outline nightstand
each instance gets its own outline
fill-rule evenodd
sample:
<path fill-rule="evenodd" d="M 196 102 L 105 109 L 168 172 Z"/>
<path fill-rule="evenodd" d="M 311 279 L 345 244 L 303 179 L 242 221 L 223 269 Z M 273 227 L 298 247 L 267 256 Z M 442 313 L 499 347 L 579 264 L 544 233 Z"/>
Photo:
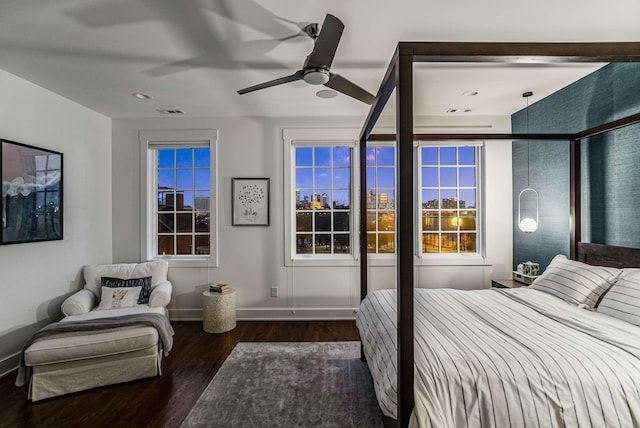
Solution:
<path fill-rule="evenodd" d="M 501 279 L 499 280 L 492 280 L 491 288 L 510 288 L 525 287 L 528 285 L 511 279 Z"/>

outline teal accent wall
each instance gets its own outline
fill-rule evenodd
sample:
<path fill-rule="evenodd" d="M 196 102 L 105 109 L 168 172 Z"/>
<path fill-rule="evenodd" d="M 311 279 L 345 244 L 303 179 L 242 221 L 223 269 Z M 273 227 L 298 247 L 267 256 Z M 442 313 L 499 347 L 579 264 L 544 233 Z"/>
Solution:
<path fill-rule="evenodd" d="M 539 262 L 544 269 L 556 254 L 569 255 L 569 142 L 518 141 L 513 143 L 512 157 L 513 173 L 513 265 L 526 261 Z M 640 248 L 640 125 L 635 125 L 583 141 L 582 149 L 582 241 Z M 640 112 L 640 63 L 621 63 L 608 65 L 547 97 L 530 105 L 528 110 L 529 132 L 546 132 L 573 133 Z M 518 193 L 527 185 L 527 144 L 529 144 L 529 185 L 539 192 L 540 219 L 538 231 L 530 234 L 522 233 L 517 226 Z M 514 133 L 527 131 L 527 112 L 523 109 L 512 115 L 512 129 Z"/>

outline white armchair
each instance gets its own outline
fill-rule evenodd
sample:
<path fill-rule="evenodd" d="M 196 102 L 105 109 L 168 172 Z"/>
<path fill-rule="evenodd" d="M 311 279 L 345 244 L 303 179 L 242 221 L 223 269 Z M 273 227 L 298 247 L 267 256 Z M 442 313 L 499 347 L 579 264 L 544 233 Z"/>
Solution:
<path fill-rule="evenodd" d="M 148 325 L 129 325 L 105 330 L 81 332 L 66 336 L 45 337 L 31 344 L 24 352 L 25 364 L 33 370 L 29 383 L 29 398 L 34 401 L 59 395 L 161 374 L 162 342 L 156 328 Z M 62 322 L 79 321 L 146 313 L 157 313 L 167 316 L 167 306 L 171 300 L 172 284 L 167 280 L 168 264 L 164 261 L 124 264 L 92 265 L 84 267 L 85 287 L 64 300 L 61 308 L 65 317 Z M 132 280 L 151 277 L 150 282 L 151 289 L 148 304 L 135 304 L 120 308 L 104 310 L 98 309 L 102 293 L 102 277 Z"/>

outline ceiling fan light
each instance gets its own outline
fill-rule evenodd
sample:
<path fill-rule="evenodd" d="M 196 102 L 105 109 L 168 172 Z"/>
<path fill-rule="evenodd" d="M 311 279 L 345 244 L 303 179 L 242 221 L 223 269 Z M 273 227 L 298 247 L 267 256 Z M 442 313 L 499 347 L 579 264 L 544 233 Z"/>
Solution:
<path fill-rule="evenodd" d="M 305 71 L 303 78 L 306 83 L 313 85 L 322 85 L 328 82 L 330 77 L 328 71 L 321 69 L 314 69 Z"/>

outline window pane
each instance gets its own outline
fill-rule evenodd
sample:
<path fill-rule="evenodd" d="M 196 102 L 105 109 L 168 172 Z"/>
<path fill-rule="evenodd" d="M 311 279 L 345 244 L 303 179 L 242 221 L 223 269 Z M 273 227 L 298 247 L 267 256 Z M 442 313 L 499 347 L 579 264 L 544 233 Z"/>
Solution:
<path fill-rule="evenodd" d="M 311 234 L 296 234 L 296 254 L 308 254 L 313 252 L 313 243 Z"/>
<path fill-rule="evenodd" d="M 177 213 L 176 216 L 176 231 L 179 233 L 189 233 L 193 232 L 193 226 L 192 222 L 193 218 L 193 215 L 189 213 Z"/>
<path fill-rule="evenodd" d="M 395 212 L 378 212 L 378 231 L 395 231 Z"/>
<path fill-rule="evenodd" d="M 475 165 L 475 147 L 459 147 L 459 165 Z"/>
<path fill-rule="evenodd" d="M 312 231 L 312 217 L 310 212 L 296 212 L 296 231 L 303 231 L 308 232 Z"/>
<path fill-rule="evenodd" d="M 315 194 L 315 199 L 314 208 L 320 210 L 325 210 L 331 208 L 331 200 L 332 202 L 331 191 L 328 189 L 322 189 L 318 190 L 316 196 Z"/>
<path fill-rule="evenodd" d="M 158 192 L 158 211 L 172 211 L 174 208 L 174 202 L 175 198 L 173 192 Z"/>
<path fill-rule="evenodd" d="M 189 255 L 193 254 L 192 251 L 192 235 L 176 235 L 177 242 L 177 255 Z"/>
<path fill-rule="evenodd" d="M 176 188 L 180 190 L 187 189 L 193 189 L 193 170 L 189 169 L 187 170 L 177 170 L 176 173 L 177 181 Z"/>
<path fill-rule="evenodd" d="M 392 209 L 394 200 L 394 191 L 389 189 L 380 189 L 378 196 L 378 209 Z"/>
<path fill-rule="evenodd" d="M 193 167 L 193 149 L 189 148 L 190 149 L 176 149 L 176 168 L 189 168 Z"/>
<path fill-rule="evenodd" d="M 439 253 L 439 237 L 438 233 L 424 233 L 422 239 L 422 253 Z"/>
<path fill-rule="evenodd" d="M 300 189 L 305 188 L 312 188 L 312 176 L 313 170 L 310 168 L 296 168 L 296 188 Z"/>
<path fill-rule="evenodd" d="M 312 205 L 313 197 L 311 190 L 296 190 L 296 209 L 301 210 L 308 210 L 312 209 Z"/>
<path fill-rule="evenodd" d="M 156 152 L 158 152 L 158 168 L 174 168 L 174 157 L 175 151 L 172 149 L 160 149 Z"/>
<path fill-rule="evenodd" d="M 331 254 L 331 234 L 315 234 L 315 254 Z"/>
<path fill-rule="evenodd" d="M 174 235 L 158 235 L 158 241 L 157 245 L 158 249 L 158 255 L 174 255 Z"/>
<path fill-rule="evenodd" d="M 210 230 L 209 219 L 210 221 L 210 213 L 206 212 L 197 212 L 195 219 L 195 230 L 200 233 L 205 232 L 209 232 Z M 207 235 L 207 239 L 209 238 Z"/>
<path fill-rule="evenodd" d="M 458 252 L 457 241 L 457 234 L 453 233 L 441 233 L 441 253 L 454 253 Z"/>
<path fill-rule="evenodd" d="M 434 167 L 430 167 L 426 168 L 422 168 L 422 187 L 438 187 L 438 172 L 437 174 L 438 169 Z"/>
<path fill-rule="evenodd" d="M 171 193 L 167 194 L 167 197 L 168 205 L 171 205 L 175 210 L 179 211 L 183 211 L 185 210 L 184 203 L 184 193 L 182 192 L 178 192 L 176 193 Z"/>
<path fill-rule="evenodd" d="M 477 252 L 476 239 L 476 233 L 460 233 L 460 252 Z"/>
<path fill-rule="evenodd" d="M 440 165 L 456 165 L 456 147 L 440 147 Z"/>
<path fill-rule="evenodd" d="M 476 202 L 475 200 L 476 190 L 462 189 L 459 191 L 460 195 L 460 201 L 459 199 L 460 208 L 476 208 Z"/>
<path fill-rule="evenodd" d="M 314 150 L 314 166 L 331 166 L 331 148 L 327 147 L 315 147 Z"/>
<path fill-rule="evenodd" d="M 367 167 L 366 174 L 366 184 L 368 188 L 373 187 L 376 185 L 375 175 L 376 169 L 377 168 L 371 167 Z"/>
<path fill-rule="evenodd" d="M 440 169 L 440 187 L 457 187 L 456 168 L 450 168 L 444 167 Z"/>
<path fill-rule="evenodd" d="M 456 211 L 442 211 L 441 216 L 441 230 L 457 230 L 458 228 L 459 219 Z"/>
<path fill-rule="evenodd" d="M 475 187 L 475 168 L 469 167 L 459 168 L 460 182 L 460 187 Z"/>
<path fill-rule="evenodd" d="M 158 233 L 170 233 L 174 232 L 174 214 L 172 213 L 170 214 L 158 214 Z"/>
<path fill-rule="evenodd" d="M 395 253 L 395 233 L 378 233 L 378 253 Z"/>
<path fill-rule="evenodd" d="M 437 153 L 437 148 L 435 147 L 423 147 L 422 150 L 422 164 L 425 165 L 436 165 L 438 164 Z"/>
<path fill-rule="evenodd" d="M 177 211 L 192 211 L 193 209 L 193 192 L 189 191 L 183 191 L 185 192 L 176 193 L 180 195 L 181 195 L 182 199 L 178 198 L 178 203 L 179 203 L 183 204 L 178 206 L 176 208 Z"/>
<path fill-rule="evenodd" d="M 327 212 L 315 212 L 315 231 L 331 231 L 331 213 Z"/>
<path fill-rule="evenodd" d="M 337 212 L 333 214 L 334 225 L 333 223 L 333 231 L 350 231 L 350 224 L 349 219 L 350 215 L 349 212 Z"/>
<path fill-rule="evenodd" d="M 195 238 L 196 247 L 196 251 L 195 254 L 206 255 L 210 254 L 210 236 L 208 235 L 196 235 Z"/>
<path fill-rule="evenodd" d="M 351 157 L 351 149 L 347 147 L 333 147 L 333 166 L 345 166 L 350 167 Z"/>
<path fill-rule="evenodd" d="M 194 206 L 195 210 L 200 211 L 210 211 L 210 192 L 199 191 L 194 193 Z"/>
<path fill-rule="evenodd" d="M 205 168 L 201 169 L 195 169 L 195 188 L 202 190 L 208 190 L 210 187 L 210 170 Z"/>
<path fill-rule="evenodd" d="M 369 233 L 368 235 L 367 233 L 367 252 L 370 253 L 374 253 L 374 255 L 377 251 L 377 234 L 373 233 Z"/>
<path fill-rule="evenodd" d="M 439 211 L 423 211 L 422 216 L 422 230 L 427 231 L 439 231 Z"/>
<path fill-rule="evenodd" d="M 422 208 L 431 209 L 439 209 L 439 194 L 438 190 L 422 190 Z"/>
<path fill-rule="evenodd" d="M 336 168 L 332 171 L 334 172 L 333 177 L 333 188 L 349 188 L 350 184 L 350 168 Z"/>
<path fill-rule="evenodd" d="M 367 166 L 371 165 L 375 165 L 375 149 L 372 147 L 367 147 L 366 152 L 366 164 Z"/>
<path fill-rule="evenodd" d="M 314 184 L 315 188 L 331 188 L 331 178 L 330 169 L 326 168 L 315 168 L 314 173 L 315 182 Z"/>
<path fill-rule="evenodd" d="M 173 189 L 175 186 L 174 178 L 175 178 L 175 170 L 158 170 L 158 189 Z"/>
<path fill-rule="evenodd" d="M 198 148 L 194 149 L 195 167 L 210 167 L 210 148 Z"/>
<path fill-rule="evenodd" d="M 312 166 L 312 148 L 306 148 L 299 147 L 295 149 L 296 159 L 296 163 L 295 161 L 296 166 Z"/>
<path fill-rule="evenodd" d="M 377 165 L 381 165 L 392 166 L 394 165 L 394 147 L 377 147 L 376 149 L 377 161 Z"/>
<path fill-rule="evenodd" d="M 444 189 L 440 191 L 441 200 L 442 200 L 441 204 L 441 208 L 446 209 L 454 209 L 458 208 L 457 203 L 457 199 L 456 195 L 457 191 L 454 189 Z"/>
<path fill-rule="evenodd" d="M 350 209 L 350 199 L 349 201 L 350 192 L 347 190 L 337 190 L 333 192 L 333 209 Z"/>
<path fill-rule="evenodd" d="M 388 168 L 378 168 L 377 175 L 377 187 L 382 187 L 391 188 L 395 187 L 394 168 Z"/>
<path fill-rule="evenodd" d="M 375 212 L 368 212 L 367 215 L 367 230 L 370 231 L 376 231 L 377 221 L 377 216 Z"/>
<path fill-rule="evenodd" d="M 350 234 L 334 234 L 334 253 L 350 253 Z"/>
<path fill-rule="evenodd" d="M 460 230 L 471 230 L 476 231 L 476 211 L 461 211 L 459 216 L 460 220 Z"/>

